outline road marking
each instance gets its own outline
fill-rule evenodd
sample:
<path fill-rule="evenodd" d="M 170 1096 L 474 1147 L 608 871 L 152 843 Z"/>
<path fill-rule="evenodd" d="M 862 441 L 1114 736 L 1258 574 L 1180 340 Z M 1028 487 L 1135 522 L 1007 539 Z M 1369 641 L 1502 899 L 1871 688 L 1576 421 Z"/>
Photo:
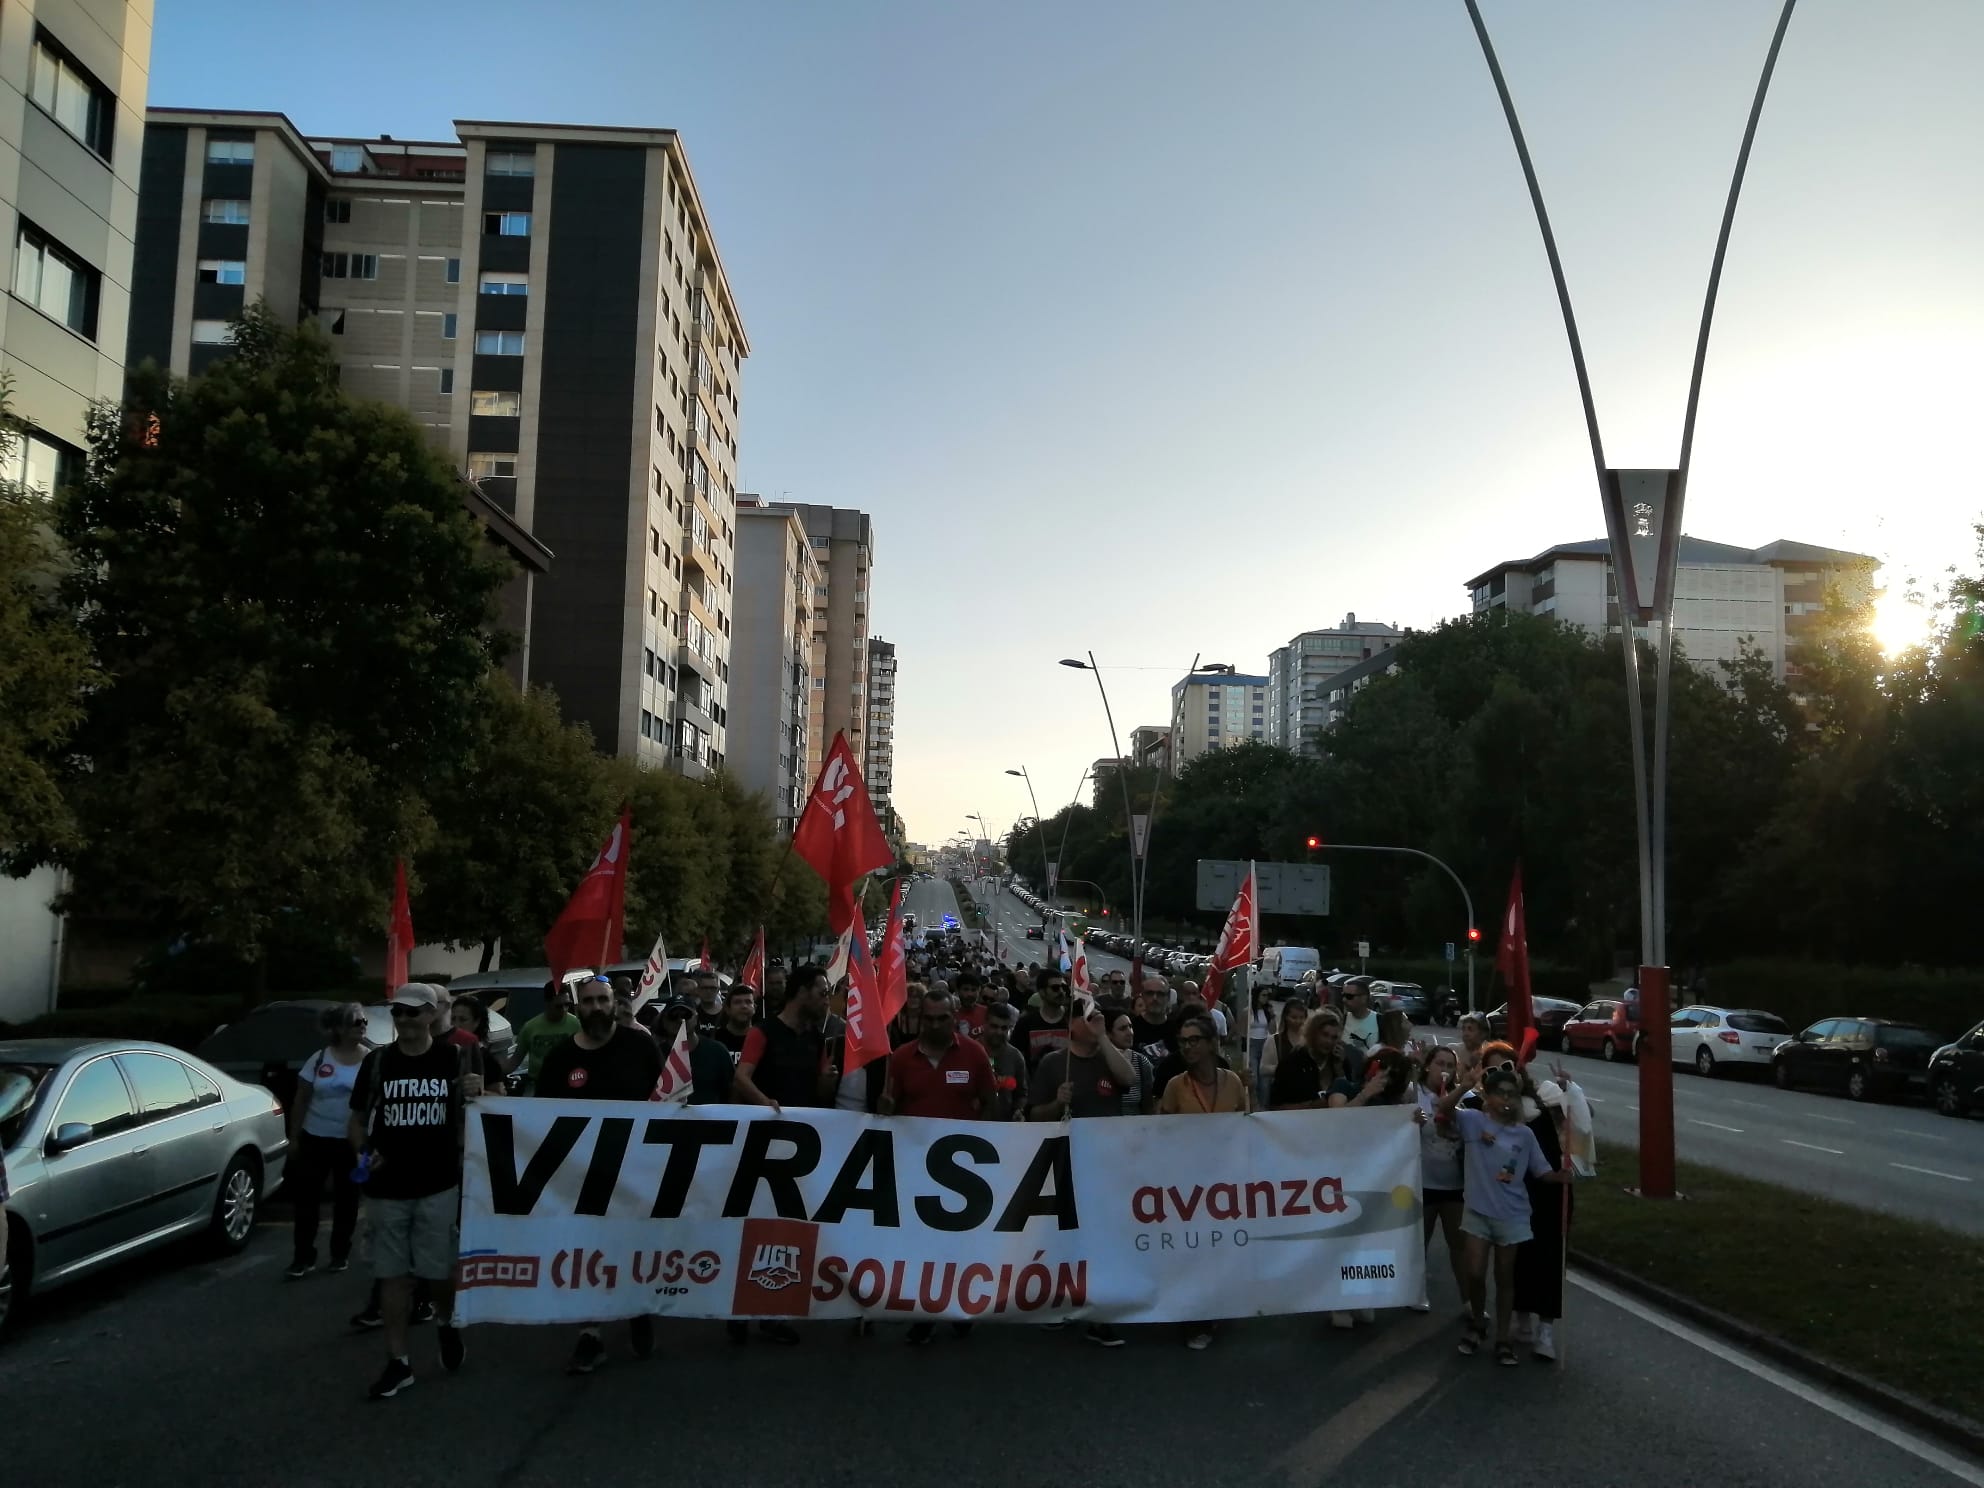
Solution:
<path fill-rule="evenodd" d="M 1605 1103 L 1605 1098 L 1589 1095 L 1588 1092 L 1586 1098 L 1589 1103 L 1596 1104 L 1600 1104 Z"/>
<path fill-rule="evenodd" d="M 1955 1181 L 1966 1183 L 1974 1181 L 1969 1177 L 1940 1171 L 1903 1163 L 1891 1162 L 1887 1165 L 1896 1168 Z"/>
<path fill-rule="evenodd" d="M 1718 1123 L 1688 1117 L 1690 1123 L 1724 1131 L 1734 1134 L 1743 1134 L 1744 1129 L 1736 1128 Z"/>
<path fill-rule="evenodd" d="M 1637 1104 L 1631 1104 L 1626 1107 L 1630 1111 L 1637 1113 L 1640 1108 Z"/>
<path fill-rule="evenodd" d="M 1834 1149 L 1791 1139 L 1779 1139 L 1786 1144 L 1834 1155 L 1844 1155 L 1842 1149 Z"/>
<path fill-rule="evenodd" d="M 1810 1119 L 1851 1126 L 1859 1124 L 1850 1119 L 1811 1113 Z"/>
<path fill-rule="evenodd" d="M 1945 1142 L 1951 1139 L 1946 1136 L 1914 1131 L 1900 1128 L 1888 1128 L 1891 1133 L 1907 1136 L 1920 1140 L 1926 1140 L 1938 1142 Z"/>
<path fill-rule="evenodd" d="M 1573 1271 L 1568 1278 L 1573 1285 L 1682 1341 L 1687 1342 L 1899 1449 L 1975 1488 L 1984 1488 L 1984 1472 L 1937 1446 L 1841 1398 L 1752 1357 L 1599 1282 Z"/>
<path fill-rule="evenodd" d="M 1770 1109 L 1766 1104 L 1736 1099 L 1732 1099 L 1730 1103 L 1734 1104 L 1760 1110 L 1769 1110 Z"/>

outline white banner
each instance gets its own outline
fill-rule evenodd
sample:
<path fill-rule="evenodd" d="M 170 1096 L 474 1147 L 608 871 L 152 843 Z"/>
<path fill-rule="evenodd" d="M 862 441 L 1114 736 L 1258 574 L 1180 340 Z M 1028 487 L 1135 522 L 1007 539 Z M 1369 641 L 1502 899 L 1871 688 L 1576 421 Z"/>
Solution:
<path fill-rule="evenodd" d="M 1423 1269 L 1418 1135 L 1408 1108 L 1001 1124 L 868 1116 L 829 1110 L 798 1111 L 485 1097 L 470 1108 L 456 1316 L 465 1322 L 578 1323 L 647 1314 L 691 1318 L 908 1318 L 1032 1322 L 1064 1316 L 1141 1323 L 1408 1305 L 1422 1295 Z"/>

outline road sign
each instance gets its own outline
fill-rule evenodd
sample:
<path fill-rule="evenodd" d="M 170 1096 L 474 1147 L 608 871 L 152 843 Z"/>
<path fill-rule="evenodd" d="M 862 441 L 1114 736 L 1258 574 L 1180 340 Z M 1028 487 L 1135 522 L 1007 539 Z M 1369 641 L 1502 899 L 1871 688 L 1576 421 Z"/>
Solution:
<path fill-rule="evenodd" d="M 1450 963 L 1454 962 L 1456 958 L 1456 944 L 1448 941 L 1445 945 L 1445 960 Z"/>
<path fill-rule="evenodd" d="M 1328 865 L 1278 862 L 1255 862 L 1260 913 L 1322 916 L 1329 914 L 1330 872 Z M 1197 909 L 1223 913 L 1232 906 L 1250 864 L 1245 860 L 1197 860 Z"/>
<path fill-rule="evenodd" d="M 1360 959 L 1368 959 L 1370 952 L 1370 946 L 1368 941 L 1359 941 L 1357 944 L 1357 949 L 1356 953 Z"/>

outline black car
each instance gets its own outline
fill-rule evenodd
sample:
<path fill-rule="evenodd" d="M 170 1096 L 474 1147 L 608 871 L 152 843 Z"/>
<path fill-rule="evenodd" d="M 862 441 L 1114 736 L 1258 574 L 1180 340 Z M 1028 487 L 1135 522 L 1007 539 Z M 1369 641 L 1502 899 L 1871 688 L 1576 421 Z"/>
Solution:
<path fill-rule="evenodd" d="M 1533 996 L 1532 1001 L 1533 1018 L 1538 1031 L 1538 1047 L 1542 1049 L 1559 1050 L 1563 1048 L 1562 1033 L 1564 1025 L 1582 1011 L 1581 1004 L 1551 997 Z M 1508 1009 L 1505 1003 L 1487 1014 L 1491 1039 L 1502 1040 L 1508 1039 Z"/>
<path fill-rule="evenodd" d="M 1928 1066 L 1928 1091 L 1937 1111 L 1949 1116 L 1960 1117 L 1974 1110 L 1984 1110 L 1984 1022 L 1980 1022 L 1959 1038 L 1935 1051 Z"/>
<path fill-rule="evenodd" d="M 1922 1026 L 1875 1018 L 1839 1017 L 1821 1020 L 1778 1046 L 1772 1057 L 1773 1078 L 1779 1089 L 1807 1086 L 1844 1092 L 1852 1100 L 1927 1092 L 1928 1067 L 1942 1040 L 1932 1031 Z"/>
<path fill-rule="evenodd" d="M 1025 938 L 1029 940 L 1043 940 L 1045 935 L 1044 927 L 1036 925 L 1025 926 Z"/>

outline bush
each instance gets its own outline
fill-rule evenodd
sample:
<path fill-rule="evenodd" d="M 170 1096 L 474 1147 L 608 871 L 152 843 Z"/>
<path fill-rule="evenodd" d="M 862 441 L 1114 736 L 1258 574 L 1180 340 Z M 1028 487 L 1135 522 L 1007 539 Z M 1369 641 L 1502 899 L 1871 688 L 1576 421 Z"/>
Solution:
<path fill-rule="evenodd" d="M 63 1008 L 17 1025 L 0 1025 L 0 1036 L 11 1038 L 47 1038 L 68 1037 L 152 1040 L 190 1051 L 212 1034 L 217 1027 L 239 1016 L 244 1005 L 239 997 L 223 993 L 193 996 L 146 996 L 98 1006 Z"/>

